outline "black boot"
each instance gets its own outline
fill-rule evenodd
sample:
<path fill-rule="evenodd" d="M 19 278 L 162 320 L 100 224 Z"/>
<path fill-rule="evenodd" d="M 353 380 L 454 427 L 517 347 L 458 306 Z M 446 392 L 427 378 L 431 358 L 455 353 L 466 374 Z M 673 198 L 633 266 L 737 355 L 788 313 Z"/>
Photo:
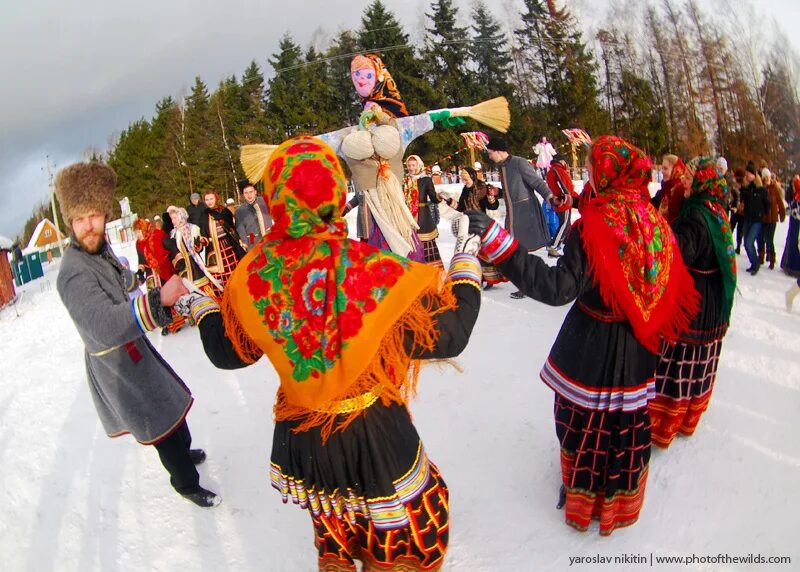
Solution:
<path fill-rule="evenodd" d="M 758 272 L 760 268 L 760 266 L 759 264 L 755 264 L 750 272 L 752 276 L 755 276 Z"/>
<path fill-rule="evenodd" d="M 565 506 L 566 502 L 566 491 L 564 485 L 562 484 L 560 489 L 558 501 L 557 506 L 556 508 L 560 510 L 561 509 Z"/>
<path fill-rule="evenodd" d="M 170 333 L 167 327 L 163 327 L 161 330 L 161 334 L 162 336 L 166 336 Z"/>
<path fill-rule="evenodd" d="M 524 294 L 520 291 L 516 291 L 512 293 L 511 292 L 510 297 L 513 299 L 521 299 L 525 298 L 525 294 Z"/>
<path fill-rule="evenodd" d="M 189 449 L 189 456 L 194 465 L 198 465 L 203 463 L 206 458 L 206 452 L 202 449 Z"/>
<path fill-rule="evenodd" d="M 183 497 L 201 507 L 206 508 L 217 506 L 221 503 L 221 499 L 218 495 L 199 486 L 195 492 L 187 493 L 182 493 Z"/>
<path fill-rule="evenodd" d="M 483 287 L 483 291 L 487 291 L 493 288 L 494 286 L 495 285 L 487 282 Z"/>

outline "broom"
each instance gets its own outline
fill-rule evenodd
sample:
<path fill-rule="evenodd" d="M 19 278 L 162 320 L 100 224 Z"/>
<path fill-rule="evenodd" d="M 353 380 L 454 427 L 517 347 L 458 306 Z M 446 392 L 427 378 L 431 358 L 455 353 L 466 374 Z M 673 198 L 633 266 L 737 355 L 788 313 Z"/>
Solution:
<path fill-rule="evenodd" d="M 258 183 L 262 179 L 269 159 L 272 153 L 277 147 L 277 145 L 258 144 L 250 144 L 241 146 L 240 155 L 240 161 L 247 178 L 251 183 Z"/>
<path fill-rule="evenodd" d="M 498 131 L 505 133 L 510 125 L 510 114 L 508 102 L 506 98 L 501 96 L 467 107 L 462 107 L 438 110 L 427 113 L 432 114 L 445 111 L 449 111 L 449 117 L 468 117 L 475 120 L 480 123 Z"/>

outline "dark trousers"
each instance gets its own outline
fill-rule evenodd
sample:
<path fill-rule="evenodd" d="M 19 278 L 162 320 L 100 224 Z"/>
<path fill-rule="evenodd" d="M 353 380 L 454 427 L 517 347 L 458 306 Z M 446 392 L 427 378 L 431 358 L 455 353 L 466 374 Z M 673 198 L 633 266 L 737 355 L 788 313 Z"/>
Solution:
<path fill-rule="evenodd" d="M 751 267 L 758 268 L 760 265 L 755 243 L 761 232 L 762 228 L 762 223 L 760 222 L 745 221 L 745 247 Z"/>
<path fill-rule="evenodd" d="M 186 421 L 176 428 L 169 436 L 154 445 L 164 466 L 170 475 L 170 481 L 175 490 L 182 494 L 195 492 L 199 485 L 199 475 L 196 468 L 189 455 L 189 451 L 192 439 Z"/>
<path fill-rule="evenodd" d="M 775 261 L 775 252 L 774 237 L 776 230 L 776 223 L 762 223 L 762 229 L 757 241 L 759 255 L 763 258 L 765 253 L 768 261 Z"/>
<path fill-rule="evenodd" d="M 743 215 L 733 212 L 730 217 L 731 227 L 732 235 L 735 229 L 736 233 L 736 247 L 738 251 L 740 249 L 744 238 L 744 232 L 743 228 L 744 224 Z"/>

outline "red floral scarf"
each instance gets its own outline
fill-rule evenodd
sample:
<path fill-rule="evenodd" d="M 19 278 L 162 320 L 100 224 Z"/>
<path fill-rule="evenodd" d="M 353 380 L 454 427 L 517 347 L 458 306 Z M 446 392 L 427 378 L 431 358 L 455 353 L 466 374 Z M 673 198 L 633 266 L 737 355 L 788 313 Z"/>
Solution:
<path fill-rule="evenodd" d="M 698 296 L 683 261 L 670 227 L 649 202 L 648 184 L 651 178 L 652 165 L 644 152 L 618 137 L 604 136 L 596 140 L 591 147 L 592 185 L 597 195 L 583 207 L 580 226 L 591 273 L 606 304 L 614 310 L 623 314 L 630 323 L 637 340 L 654 353 L 658 350 L 661 338 L 673 340 L 688 327 L 698 307 Z"/>
<path fill-rule="evenodd" d="M 440 296 L 441 311 L 453 306 L 452 293 L 440 293 L 440 273 L 434 268 L 347 238 L 347 225 L 340 215 L 345 203 L 346 179 L 333 150 L 318 138 L 300 137 L 285 142 L 272 153 L 264 174 L 265 194 L 274 223 L 261 242 L 248 252 L 230 279 L 222 309 L 228 337 L 233 341 L 240 356 L 267 354 L 282 381 L 275 415 L 279 419 L 303 419 L 302 429 L 328 422 L 327 433 L 332 429 L 334 415 L 359 411 L 353 400 L 369 400 L 365 395 L 378 396 L 388 401 L 405 402 L 409 388 L 406 375 L 412 364 L 403 347 L 403 335 L 412 330 L 422 345 L 432 347 L 436 337 L 431 317 L 438 312 L 423 308 L 419 299 Z"/>

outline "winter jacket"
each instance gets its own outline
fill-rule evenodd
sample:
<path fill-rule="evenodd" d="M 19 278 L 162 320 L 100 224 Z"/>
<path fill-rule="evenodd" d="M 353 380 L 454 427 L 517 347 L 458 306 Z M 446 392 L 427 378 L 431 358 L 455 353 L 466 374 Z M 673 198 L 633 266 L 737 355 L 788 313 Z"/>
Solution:
<path fill-rule="evenodd" d="M 235 215 L 235 224 L 236 230 L 244 246 L 249 250 L 252 246 L 260 241 L 262 235 L 257 215 L 256 208 L 260 210 L 266 231 L 271 227 L 272 221 L 263 197 L 257 196 L 253 204 L 245 202 L 237 207 Z"/>
<path fill-rule="evenodd" d="M 550 243 L 550 236 L 540 202 L 536 197 L 534 192 L 538 193 L 546 201 L 552 193 L 546 183 L 528 161 L 521 157 L 509 155 L 507 159 L 500 165 L 500 178 L 507 205 L 506 222 L 506 227 L 514 238 L 522 244 L 527 251 L 532 252 Z"/>
<path fill-rule="evenodd" d="M 188 215 L 188 222 L 200 227 L 205 215 L 206 214 L 207 208 L 204 203 L 201 202 L 196 205 L 190 203 L 186 208 Z"/>
<path fill-rule="evenodd" d="M 129 299 L 128 293 L 136 287 L 135 275 L 123 267 L 107 246 L 98 254 L 88 254 L 75 241 L 65 252 L 57 280 L 57 290 L 84 343 L 86 370 L 90 392 L 105 432 L 112 438 L 129 432 L 142 444 L 153 444 L 168 436 L 184 419 L 193 401 L 188 388 L 151 345 L 144 333 L 172 322 L 170 310 L 160 305 L 160 288 L 151 289 L 145 296 Z"/>
<path fill-rule="evenodd" d="M 769 199 L 767 190 L 763 187 L 756 186 L 755 181 L 741 188 L 740 193 L 740 198 L 744 204 L 744 209 L 743 214 L 745 222 L 761 222 L 764 215 L 769 209 Z"/>
<path fill-rule="evenodd" d="M 782 223 L 786 217 L 786 210 L 784 202 L 784 193 L 776 182 L 772 182 L 767 189 L 768 193 L 768 207 L 761 221 L 768 224 L 776 224 L 779 219 Z"/>

